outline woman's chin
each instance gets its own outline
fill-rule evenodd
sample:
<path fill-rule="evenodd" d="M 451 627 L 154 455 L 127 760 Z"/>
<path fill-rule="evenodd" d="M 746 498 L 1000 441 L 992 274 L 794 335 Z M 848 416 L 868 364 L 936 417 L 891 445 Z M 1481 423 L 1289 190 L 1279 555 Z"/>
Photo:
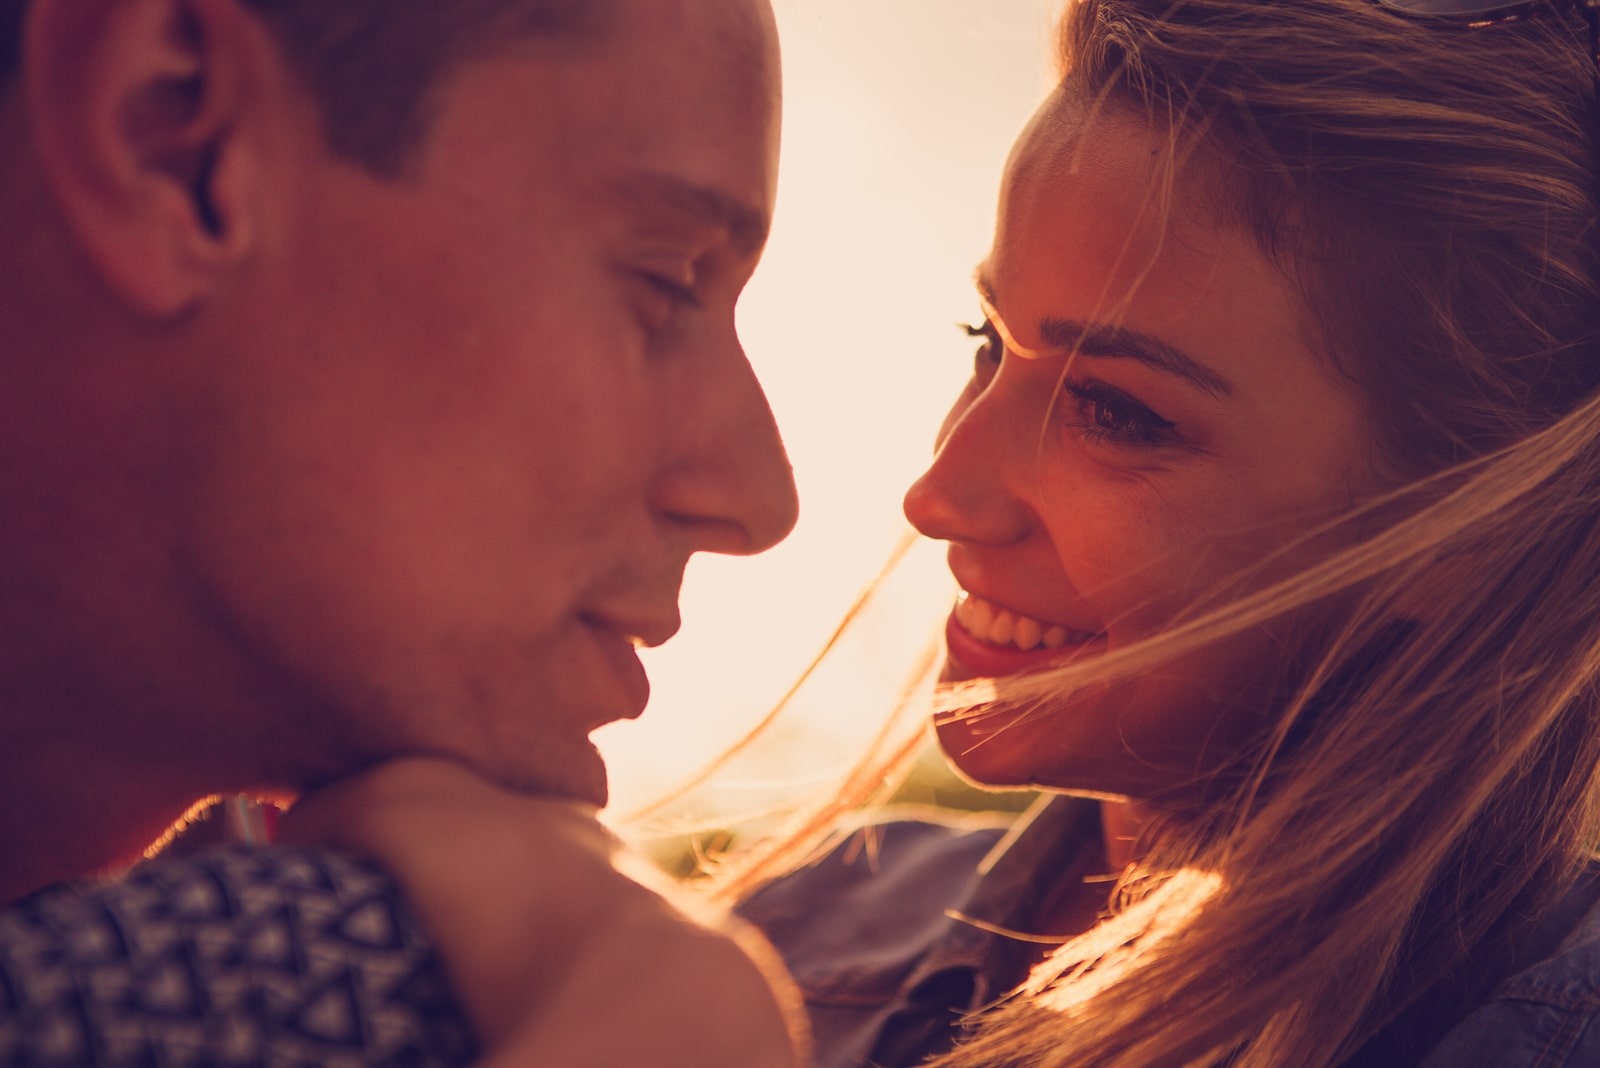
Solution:
<path fill-rule="evenodd" d="M 1133 755 L 1113 747 L 1108 751 L 1089 742 L 1075 747 L 1063 740 L 1046 737 L 1026 724 L 1005 724 L 998 715 L 968 719 L 952 719 L 936 723 L 935 731 L 946 760 L 963 780 L 977 788 L 991 790 L 1043 790 L 1099 799 L 1146 799 L 1187 796 L 1196 782 L 1203 782 L 1211 771 L 1194 767 L 1192 753 Z"/>
<path fill-rule="evenodd" d="M 1026 746 L 1020 747 L 1006 737 L 1007 731 L 989 718 L 947 720 L 936 724 L 936 733 L 946 760 L 962 778 L 972 785 L 984 789 L 1015 789 L 1031 787 L 1037 783 L 1039 769 L 1033 764 Z"/>

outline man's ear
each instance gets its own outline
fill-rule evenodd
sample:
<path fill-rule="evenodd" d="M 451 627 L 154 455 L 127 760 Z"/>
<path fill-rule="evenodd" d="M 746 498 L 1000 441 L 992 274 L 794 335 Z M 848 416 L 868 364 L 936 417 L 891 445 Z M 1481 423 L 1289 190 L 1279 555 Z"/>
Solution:
<path fill-rule="evenodd" d="M 254 172 L 259 160 L 242 132 L 242 118 L 254 81 L 250 68 L 260 56 L 260 26 L 233 0 L 33 0 L 24 30 L 22 90 L 45 176 L 88 258 L 116 294 L 137 313 L 158 318 L 180 316 L 202 301 L 221 275 L 250 255 L 254 241 Z"/>

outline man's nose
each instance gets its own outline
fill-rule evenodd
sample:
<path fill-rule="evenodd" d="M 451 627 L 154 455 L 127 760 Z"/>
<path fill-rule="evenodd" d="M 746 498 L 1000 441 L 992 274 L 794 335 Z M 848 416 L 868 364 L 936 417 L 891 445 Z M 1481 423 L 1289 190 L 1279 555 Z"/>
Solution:
<path fill-rule="evenodd" d="M 777 544 L 793 529 L 798 517 L 798 501 L 792 468 L 765 395 L 742 349 L 736 349 L 715 381 L 702 382 L 691 410 L 681 413 L 681 446 L 657 479 L 654 497 L 657 510 L 690 532 L 692 550 L 738 555 L 756 554 Z"/>

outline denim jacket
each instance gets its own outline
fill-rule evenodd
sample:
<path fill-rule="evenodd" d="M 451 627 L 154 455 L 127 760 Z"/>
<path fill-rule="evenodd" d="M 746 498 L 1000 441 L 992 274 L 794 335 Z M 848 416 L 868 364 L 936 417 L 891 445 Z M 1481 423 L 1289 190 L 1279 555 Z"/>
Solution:
<path fill-rule="evenodd" d="M 1491 999 L 1455 1027 L 1422 1061 L 1423 1068 L 1569 1068 L 1600 1065 L 1600 905 L 1593 904 L 1591 887 L 1578 892 L 1588 896 L 1576 922 L 1571 925 L 1555 952 L 1517 972 L 1497 987 Z"/>
<path fill-rule="evenodd" d="M 765 887 L 741 906 L 740 913 L 764 931 L 785 959 L 808 1002 L 819 1068 L 898 1068 L 917 1064 L 954 1044 L 960 1017 L 985 1007 L 1022 981 L 1034 956 L 1028 946 L 1000 932 L 1028 929 L 1044 865 L 1059 879 L 1064 866 L 1087 863 L 1100 832 L 1096 804 L 1060 797 L 1011 828 L 991 819 L 963 822 L 903 820 L 871 826 L 811 866 Z M 1420 1059 L 1388 1048 L 1367 1048 L 1360 1064 L 1433 1068 L 1558 1068 L 1600 1064 L 1600 878 L 1589 879 L 1549 913 L 1537 945 L 1556 948 L 1521 967 Z"/>

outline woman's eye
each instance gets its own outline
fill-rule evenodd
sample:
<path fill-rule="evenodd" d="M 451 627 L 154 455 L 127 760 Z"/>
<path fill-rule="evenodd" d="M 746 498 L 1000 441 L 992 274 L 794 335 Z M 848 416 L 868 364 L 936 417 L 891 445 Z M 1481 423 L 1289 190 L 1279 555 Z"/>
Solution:
<path fill-rule="evenodd" d="M 1068 381 L 1062 387 L 1071 398 L 1075 416 L 1074 426 L 1091 442 L 1133 446 L 1152 446 L 1170 443 L 1174 437 L 1175 424 L 1163 418 L 1130 397 L 1097 383 L 1080 383 Z"/>
<path fill-rule="evenodd" d="M 998 367 L 1002 359 L 1004 348 L 1004 344 L 992 322 L 987 319 L 980 325 L 961 324 L 961 328 L 968 337 L 979 341 L 974 357 L 974 372 L 977 377 L 986 381 Z"/>

